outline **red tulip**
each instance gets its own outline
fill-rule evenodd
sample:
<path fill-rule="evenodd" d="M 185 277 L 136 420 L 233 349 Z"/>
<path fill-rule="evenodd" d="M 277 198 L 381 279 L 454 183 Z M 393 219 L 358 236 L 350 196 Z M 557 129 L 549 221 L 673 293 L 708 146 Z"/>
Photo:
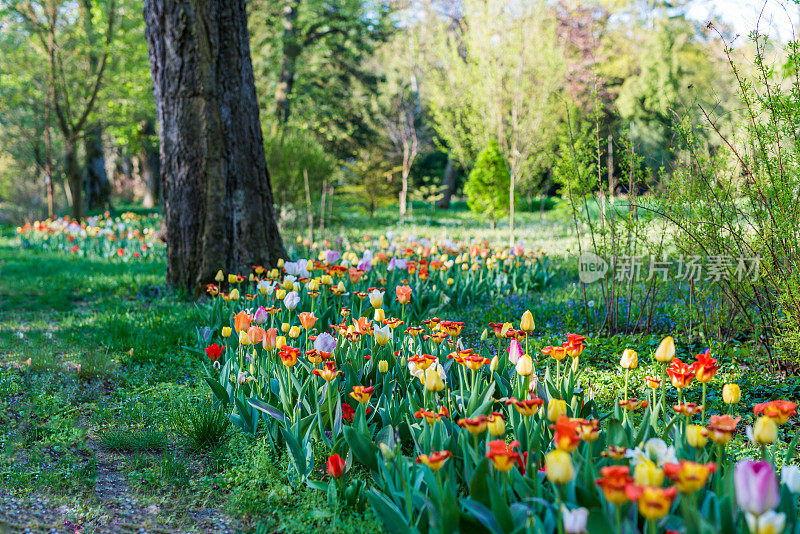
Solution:
<path fill-rule="evenodd" d="M 329 474 L 334 478 L 338 479 L 342 477 L 344 473 L 345 469 L 345 460 L 337 454 L 333 455 L 328 457 L 327 464 L 327 469 Z"/>
<path fill-rule="evenodd" d="M 221 356 L 224 352 L 225 348 L 224 346 L 220 346 L 216 343 L 206 346 L 205 351 L 208 357 L 212 362 L 216 362 Z"/>

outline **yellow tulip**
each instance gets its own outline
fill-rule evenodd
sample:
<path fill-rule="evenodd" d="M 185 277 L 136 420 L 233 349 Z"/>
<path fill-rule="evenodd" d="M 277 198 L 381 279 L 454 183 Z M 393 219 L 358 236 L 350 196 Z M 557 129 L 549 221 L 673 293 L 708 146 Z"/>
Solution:
<path fill-rule="evenodd" d="M 621 357 L 620 362 L 621 367 L 629 370 L 638 368 L 638 353 L 631 349 L 625 349 Z"/>
<path fill-rule="evenodd" d="M 227 326 L 222 328 L 222 336 L 225 338 L 227 338 L 231 336 L 232 332 L 232 328 Z"/>
<path fill-rule="evenodd" d="M 518 375 L 523 376 L 530 376 L 533 371 L 533 367 L 532 360 L 530 356 L 525 354 L 519 358 L 516 365 L 516 371 Z"/>
<path fill-rule="evenodd" d="M 388 362 L 385 360 L 380 360 L 378 365 L 378 369 L 380 373 L 384 373 L 388 372 Z"/>
<path fill-rule="evenodd" d="M 729 383 L 724 385 L 722 391 L 723 401 L 727 404 L 738 404 L 741 398 L 741 391 L 739 385 L 735 383 Z"/>
<path fill-rule="evenodd" d="M 289 337 L 295 339 L 299 337 L 301 333 L 301 329 L 299 326 L 295 325 L 290 328 L 288 333 Z"/>
<path fill-rule="evenodd" d="M 664 477 L 663 470 L 659 468 L 656 464 L 648 460 L 644 460 L 636 465 L 634 469 L 634 481 L 637 486 L 659 486 L 663 483 Z"/>
<path fill-rule="evenodd" d="M 252 344 L 251 343 L 251 341 L 246 331 L 243 330 L 239 332 L 239 344 L 244 346 Z"/>
<path fill-rule="evenodd" d="M 551 483 L 558 484 L 567 484 L 574 476 L 575 472 L 573 464 L 569 453 L 559 449 L 555 449 L 548 453 L 545 458 L 545 463 L 546 477 Z"/>
<path fill-rule="evenodd" d="M 520 328 L 524 331 L 529 332 L 533 331 L 535 327 L 534 320 L 532 314 L 528 309 L 523 314 L 521 319 Z"/>
<path fill-rule="evenodd" d="M 761 416 L 756 421 L 753 428 L 753 435 L 757 443 L 762 444 L 772 444 L 777 438 L 777 434 L 778 430 L 777 425 L 773 419 L 765 416 Z"/>
<path fill-rule="evenodd" d="M 704 448 L 708 440 L 708 431 L 703 426 L 691 424 L 686 426 L 686 435 L 689 445 L 698 449 Z"/>
<path fill-rule="evenodd" d="M 286 290 L 282 289 L 278 288 L 280 289 L 276 289 L 275 294 L 276 299 L 281 300 L 285 299 L 286 294 Z"/>
<path fill-rule="evenodd" d="M 224 274 L 222 270 L 219 270 L 216 275 L 215 277 L 215 281 L 220 282 L 224 281 Z"/>
<path fill-rule="evenodd" d="M 433 367 L 429 367 L 425 372 L 424 387 L 429 391 L 438 392 L 444 389 L 444 384 L 441 378 L 437 369 Z"/>
<path fill-rule="evenodd" d="M 238 276 L 235 274 L 231 274 L 233 273 L 229 274 L 228 275 L 228 283 L 232 284 L 237 283 L 238 283 Z"/>
<path fill-rule="evenodd" d="M 547 417 L 551 422 L 555 422 L 561 415 L 567 415 L 567 410 L 566 401 L 562 399 L 551 398 L 548 402 L 547 409 Z"/>
<path fill-rule="evenodd" d="M 375 310 L 374 317 L 374 321 L 380 323 L 384 321 L 386 317 L 385 312 L 383 308 L 378 308 L 376 309 Z"/>
<path fill-rule="evenodd" d="M 282 333 L 286 333 L 290 331 L 291 325 L 288 323 L 284 322 L 283 324 L 282 322 L 281 329 Z"/>
<path fill-rule="evenodd" d="M 281 349 L 282 347 L 287 345 L 287 340 L 285 336 L 278 336 L 276 339 L 276 345 L 275 343 L 276 348 Z"/>
<path fill-rule="evenodd" d="M 670 336 L 666 336 L 660 343 L 654 354 L 656 360 L 663 363 L 668 363 L 672 361 L 675 355 L 675 346 L 674 339 Z"/>
<path fill-rule="evenodd" d="M 237 288 L 234 288 L 229 294 L 230 301 L 231 300 L 238 300 L 240 295 L 239 296 L 239 292 Z"/>

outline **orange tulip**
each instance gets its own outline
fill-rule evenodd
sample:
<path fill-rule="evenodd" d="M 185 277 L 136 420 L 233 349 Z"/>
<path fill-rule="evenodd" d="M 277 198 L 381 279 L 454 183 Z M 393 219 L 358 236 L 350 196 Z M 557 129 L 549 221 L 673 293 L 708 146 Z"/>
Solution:
<path fill-rule="evenodd" d="M 409 303 L 411 299 L 412 289 L 409 285 L 404 285 L 402 286 L 396 286 L 395 290 L 397 299 L 400 303 L 405 305 Z"/>
<path fill-rule="evenodd" d="M 572 420 L 565 415 L 561 415 L 551 427 L 555 432 L 553 440 L 557 448 L 569 452 L 573 452 L 581 441 L 579 431 L 580 424 L 577 420 Z"/>
<path fill-rule="evenodd" d="M 694 371 L 697 380 L 702 383 L 707 383 L 712 380 L 719 368 L 719 366 L 716 359 L 710 356 L 710 349 L 708 349 L 703 353 L 696 355 L 697 360 L 691 367 L 692 371 Z"/>
<path fill-rule="evenodd" d="M 625 504 L 629 499 L 625 489 L 629 485 L 633 483 L 634 479 L 630 475 L 630 469 L 626 466 L 608 466 L 600 469 L 601 478 L 598 478 L 595 482 L 601 489 L 604 495 L 608 501 L 617 506 Z"/>
<path fill-rule="evenodd" d="M 495 469 L 501 472 L 507 472 L 516 464 L 521 464 L 521 459 L 520 454 L 512 449 L 519 446 L 519 441 L 514 441 L 507 445 L 504 440 L 495 440 L 488 443 L 489 451 L 485 456 L 493 462 Z"/>
<path fill-rule="evenodd" d="M 444 450 L 446 451 L 434 451 L 429 454 L 422 454 L 417 457 L 416 463 L 423 463 L 429 467 L 432 471 L 438 471 L 444 464 L 446 460 L 453 455 L 450 451 Z"/>
<path fill-rule="evenodd" d="M 787 422 L 790 417 L 796 413 L 797 403 L 785 400 L 777 400 L 758 404 L 754 406 L 753 411 L 756 416 L 763 415 L 770 418 L 778 424 L 783 424 Z"/>
<path fill-rule="evenodd" d="M 667 372 L 671 380 L 674 387 L 678 389 L 683 389 L 690 384 L 695 375 L 691 367 L 684 363 L 678 358 L 674 358 L 668 367 Z"/>
<path fill-rule="evenodd" d="M 302 326 L 307 330 L 309 330 L 313 327 L 317 320 L 313 312 L 303 312 L 299 314 L 299 318 Z"/>
<path fill-rule="evenodd" d="M 234 326 L 236 331 L 239 332 L 248 330 L 250 328 L 252 316 L 245 311 L 241 311 L 234 316 Z"/>

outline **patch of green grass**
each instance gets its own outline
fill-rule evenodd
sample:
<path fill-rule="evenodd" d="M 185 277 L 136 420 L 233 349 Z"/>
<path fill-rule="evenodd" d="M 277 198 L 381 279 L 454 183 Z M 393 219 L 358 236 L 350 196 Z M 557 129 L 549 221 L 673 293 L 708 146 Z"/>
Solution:
<path fill-rule="evenodd" d="M 228 416 L 220 406 L 215 406 L 210 399 L 191 399 L 173 412 L 172 423 L 176 433 L 184 439 L 188 447 L 194 450 L 216 449 L 225 445 L 230 437 L 231 422 Z"/>
<path fill-rule="evenodd" d="M 167 444 L 167 436 L 163 431 L 153 430 L 114 429 L 102 433 L 99 440 L 102 446 L 109 451 L 126 452 L 160 451 L 164 450 Z"/>

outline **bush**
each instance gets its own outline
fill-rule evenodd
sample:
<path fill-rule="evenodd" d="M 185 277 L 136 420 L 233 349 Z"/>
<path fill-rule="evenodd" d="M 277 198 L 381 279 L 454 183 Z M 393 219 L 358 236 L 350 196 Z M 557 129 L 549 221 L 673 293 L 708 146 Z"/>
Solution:
<path fill-rule="evenodd" d="M 483 214 L 488 217 L 493 228 L 497 220 L 505 216 L 508 212 L 510 204 L 509 192 L 510 184 L 510 174 L 497 142 L 492 140 L 487 147 L 478 155 L 473 169 L 469 174 L 464 190 L 470 209 L 477 214 Z"/>
<path fill-rule="evenodd" d="M 323 182 L 327 179 L 329 184 L 336 167 L 336 161 L 314 137 L 310 132 L 285 128 L 275 130 L 273 134 L 265 137 L 265 152 L 276 204 L 287 207 L 305 207 L 306 199 L 304 171 L 307 172 L 312 203 L 318 203 L 321 195 Z"/>

